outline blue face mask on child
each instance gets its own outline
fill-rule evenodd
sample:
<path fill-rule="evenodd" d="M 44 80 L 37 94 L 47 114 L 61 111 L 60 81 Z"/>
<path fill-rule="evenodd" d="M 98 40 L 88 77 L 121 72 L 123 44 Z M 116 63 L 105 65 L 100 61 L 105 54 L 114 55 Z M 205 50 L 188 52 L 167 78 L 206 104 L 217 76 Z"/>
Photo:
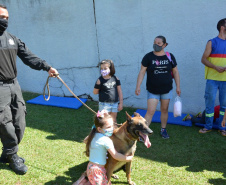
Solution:
<path fill-rule="evenodd" d="M 113 127 L 108 129 L 103 129 L 104 131 L 103 135 L 104 133 L 104 135 L 109 137 L 112 136 L 114 128 L 113 130 Z"/>

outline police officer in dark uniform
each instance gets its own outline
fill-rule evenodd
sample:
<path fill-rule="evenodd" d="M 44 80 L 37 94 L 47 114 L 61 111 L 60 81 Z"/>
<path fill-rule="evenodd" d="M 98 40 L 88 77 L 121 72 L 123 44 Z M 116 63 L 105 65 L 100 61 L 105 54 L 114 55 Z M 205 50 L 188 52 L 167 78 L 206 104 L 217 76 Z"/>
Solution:
<path fill-rule="evenodd" d="M 35 55 L 27 48 L 23 42 L 11 34 L 6 31 L 8 24 L 8 17 L 9 17 L 7 9 L 4 5 L 0 5 L 0 136 L 3 147 L 2 153 L 0 158 L 0 162 L 5 163 L 9 163 L 9 165 L 15 173 L 22 175 L 26 173 L 28 169 L 26 165 L 24 164 L 25 160 L 17 155 L 18 150 L 18 146 L 21 141 L 23 137 L 26 124 L 25 121 L 26 109 L 25 104 L 19 84 L 16 77 L 17 77 L 16 59 L 17 55 L 25 64 L 34 69 L 39 70 L 43 70 L 48 71 L 50 77 L 54 77 L 54 74 L 58 74 L 57 70 L 48 65 L 45 61 L 39 58 Z"/>

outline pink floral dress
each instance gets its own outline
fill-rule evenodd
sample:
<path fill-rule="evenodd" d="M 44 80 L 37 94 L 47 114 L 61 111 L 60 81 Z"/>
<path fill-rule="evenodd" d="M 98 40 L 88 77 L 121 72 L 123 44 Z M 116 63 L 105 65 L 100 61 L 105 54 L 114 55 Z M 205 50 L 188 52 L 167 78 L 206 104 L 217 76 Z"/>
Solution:
<path fill-rule="evenodd" d="M 108 185 L 108 181 L 106 174 L 106 169 L 104 167 L 97 164 L 89 163 L 87 166 L 87 174 L 89 181 L 92 185 Z M 110 185 L 111 185 L 111 181 L 109 184 Z"/>

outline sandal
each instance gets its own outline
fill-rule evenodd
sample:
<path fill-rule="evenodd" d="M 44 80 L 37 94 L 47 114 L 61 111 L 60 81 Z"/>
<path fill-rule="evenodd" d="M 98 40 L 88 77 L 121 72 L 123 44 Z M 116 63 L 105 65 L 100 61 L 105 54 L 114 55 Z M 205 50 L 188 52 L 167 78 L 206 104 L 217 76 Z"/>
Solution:
<path fill-rule="evenodd" d="M 191 116 L 188 114 L 181 120 L 184 121 L 191 120 Z"/>
<path fill-rule="evenodd" d="M 211 132 L 213 130 L 209 129 L 209 130 L 205 128 L 203 128 L 199 130 L 199 133 L 204 134 L 208 132 Z"/>
<path fill-rule="evenodd" d="M 196 114 L 195 117 L 200 118 L 202 117 L 202 112 L 200 112 Z"/>
<path fill-rule="evenodd" d="M 222 136 L 226 136 L 226 130 L 218 130 L 218 131 Z"/>

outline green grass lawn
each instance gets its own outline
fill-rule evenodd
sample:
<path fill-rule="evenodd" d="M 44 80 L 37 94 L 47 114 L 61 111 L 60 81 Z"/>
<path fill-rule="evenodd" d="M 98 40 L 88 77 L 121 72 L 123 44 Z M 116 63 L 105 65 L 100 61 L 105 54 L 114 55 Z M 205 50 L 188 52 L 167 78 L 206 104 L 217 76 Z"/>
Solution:
<path fill-rule="evenodd" d="M 93 123 L 93 114 L 84 106 L 77 110 L 37 105 L 27 104 L 27 125 L 24 137 L 20 145 L 18 154 L 26 159 L 26 164 L 30 170 L 23 176 L 17 175 L 11 171 L 8 165 L 4 164 L 0 164 L 0 184 L 19 185 L 32 185 L 41 184 L 50 185 L 54 184 L 59 185 L 68 185 L 77 180 L 86 168 L 88 160 L 84 153 L 85 145 L 82 141 L 88 134 Z M 226 148 L 225 137 L 221 136 L 216 130 L 206 134 L 198 134 L 199 127 L 190 127 L 171 125 L 167 126 L 170 137 L 169 141 L 161 138 L 159 133 L 160 127 L 160 123 L 152 123 L 150 127 L 155 133 L 149 137 L 152 145 L 148 150 L 143 143 L 138 143 L 132 166 L 132 180 L 138 185 L 167 184 L 165 185 L 178 184 L 213 184 L 220 185 L 226 184 Z M 118 123 L 124 122 L 126 118 L 125 111 L 132 115 L 135 109 L 131 108 L 124 108 L 118 115 Z M 112 184 L 127 184 L 125 173 L 121 171 L 116 174 L 121 178 L 117 180 L 112 179 Z M 99 108 L 97 102 L 88 101 L 86 104 L 96 111 Z M 39 94 L 28 93 L 24 93 L 24 98 L 26 101 L 35 97 Z"/>

